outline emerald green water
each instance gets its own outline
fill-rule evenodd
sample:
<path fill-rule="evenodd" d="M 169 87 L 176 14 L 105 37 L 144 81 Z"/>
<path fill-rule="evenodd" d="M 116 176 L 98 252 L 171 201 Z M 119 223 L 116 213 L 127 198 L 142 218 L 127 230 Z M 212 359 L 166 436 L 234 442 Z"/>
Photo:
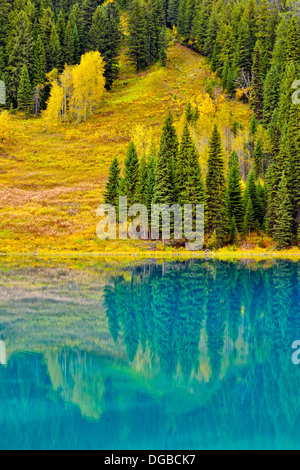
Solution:
<path fill-rule="evenodd" d="M 152 261 L 128 265 L 83 264 L 75 267 L 58 267 L 50 264 L 31 266 L 17 264 L 0 269 L 0 449 L 161 449 L 165 450 L 204 449 L 300 449 L 300 367 L 292 363 L 292 343 L 300 338 L 300 264 L 286 261 L 253 263 L 245 261 L 237 263 L 192 260 L 188 262 L 161 263 Z"/>

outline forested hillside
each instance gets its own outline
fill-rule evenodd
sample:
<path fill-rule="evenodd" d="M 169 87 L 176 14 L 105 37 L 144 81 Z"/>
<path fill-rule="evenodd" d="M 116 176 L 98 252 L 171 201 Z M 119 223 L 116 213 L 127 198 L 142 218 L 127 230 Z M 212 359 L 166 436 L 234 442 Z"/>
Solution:
<path fill-rule="evenodd" d="M 75 146 L 88 138 L 97 145 L 97 152 L 105 154 L 102 177 L 107 177 L 107 161 L 111 166 L 104 196 L 105 202 L 115 204 L 119 195 L 127 195 L 130 202 L 141 202 L 150 207 L 151 203 L 204 203 L 206 210 L 206 246 L 213 249 L 228 244 L 238 245 L 250 240 L 253 233 L 262 241 L 265 233 L 273 238 L 278 249 L 296 245 L 300 236 L 300 172 L 299 109 L 296 90 L 300 57 L 300 7 L 296 1 L 254 0 L 220 1 L 212 0 L 109 0 L 105 2 L 94 0 L 18 0 L 14 2 L 0 0 L 0 77 L 6 84 L 6 103 L 0 116 L 1 152 L 8 157 L 3 161 L 4 191 L 10 184 L 11 152 L 30 153 L 16 147 L 29 132 L 33 132 L 37 148 L 43 139 L 66 139 L 70 142 L 68 153 L 76 153 Z M 35 188 L 37 172 L 49 169 L 49 148 L 37 157 L 31 157 L 31 182 Z M 88 128 L 97 124 L 98 128 L 108 125 L 112 143 L 101 145 L 97 129 L 92 136 Z M 115 116 L 115 104 L 127 120 L 127 129 L 122 137 Z M 50 178 L 60 185 L 64 181 L 60 165 L 56 166 L 54 155 Z M 11 216 L 3 215 L 7 238 L 16 230 Z M 173 53 L 175 43 L 177 50 L 196 66 L 187 71 L 181 54 L 179 63 Z M 165 90 L 164 101 L 160 101 L 159 112 L 149 104 Z M 147 80 L 155 75 L 155 88 L 147 88 Z M 134 90 L 134 77 L 144 84 Z M 49 180 L 43 180 L 39 189 L 49 187 Z M 116 153 L 114 142 L 119 139 L 123 141 Z M 132 111 L 126 114 L 126 108 L 130 102 Z M 144 113 L 149 105 L 152 109 L 148 116 Z M 28 149 L 34 145 L 25 138 Z M 83 163 L 80 156 L 75 164 Z M 26 177 L 30 188 L 30 177 Z"/>

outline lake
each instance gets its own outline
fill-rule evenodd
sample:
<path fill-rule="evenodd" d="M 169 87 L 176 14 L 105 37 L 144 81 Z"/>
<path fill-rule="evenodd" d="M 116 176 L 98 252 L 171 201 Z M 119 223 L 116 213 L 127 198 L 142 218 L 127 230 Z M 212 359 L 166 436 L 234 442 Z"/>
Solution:
<path fill-rule="evenodd" d="M 110 262 L 92 260 L 67 262 L 17 261 L 0 265 L 0 449 L 96 449 L 115 450 L 148 449 L 179 450 L 212 449 L 300 449 L 300 367 L 292 362 L 292 343 L 300 338 L 300 266 L 297 262 L 275 260 L 226 262 L 209 259 L 169 262 L 151 260 Z"/>

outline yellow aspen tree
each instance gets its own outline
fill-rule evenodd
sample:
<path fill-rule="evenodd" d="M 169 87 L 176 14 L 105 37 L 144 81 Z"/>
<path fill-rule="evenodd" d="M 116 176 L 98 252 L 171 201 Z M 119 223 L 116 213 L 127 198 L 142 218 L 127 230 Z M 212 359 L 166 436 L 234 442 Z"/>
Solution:
<path fill-rule="evenodd" d="M 11 118 L 8 112 L 8 111 L 5 110 L 0 113 L 0 145 L 4 143 L 6 143 L 10 141 L 12 136 L 12 127 Z"/>
<path fill-rule="evenodd" d="M 56 82 L 52 83 L 51 93 L 48 101 L 47 108 L 43 113 L 47 123 L 45 131 L 52 127 L 56 126 L 61 117 L 62 106 L 63 100 L 63 90 L 61 86 Z"/>
<path fill-rule="evenodd" d="M 93 115 L 98 109 L 102 100 L 105 88 L 104 67 L 104 63 L 103 59 L 98 51 L 85 53 L 81 58 L 81 63 L 73 68 L 72 113 L 74 118 L 79 122 L 83 120 L 86 121 L 87 117 Z"/>

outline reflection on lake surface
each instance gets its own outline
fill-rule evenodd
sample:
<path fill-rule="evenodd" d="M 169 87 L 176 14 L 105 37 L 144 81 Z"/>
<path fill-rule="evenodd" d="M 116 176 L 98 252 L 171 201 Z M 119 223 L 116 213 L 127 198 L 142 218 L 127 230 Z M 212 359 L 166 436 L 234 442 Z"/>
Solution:
<path fill-rule="evenodd" d="M 173 449 L 300 448 L 300 366 L 293 365 L 291 344 L 300 337 L 300 264 L 286 261 L 266 261 L 259 263 L 192 260 L 188 262 L 161 263 L 152 261 L 127 265 L 88 264 L 84 266 L 60 267 L 45 264 L 34 267 L 18 264 L 0 269 L 0 449 Z"/>

